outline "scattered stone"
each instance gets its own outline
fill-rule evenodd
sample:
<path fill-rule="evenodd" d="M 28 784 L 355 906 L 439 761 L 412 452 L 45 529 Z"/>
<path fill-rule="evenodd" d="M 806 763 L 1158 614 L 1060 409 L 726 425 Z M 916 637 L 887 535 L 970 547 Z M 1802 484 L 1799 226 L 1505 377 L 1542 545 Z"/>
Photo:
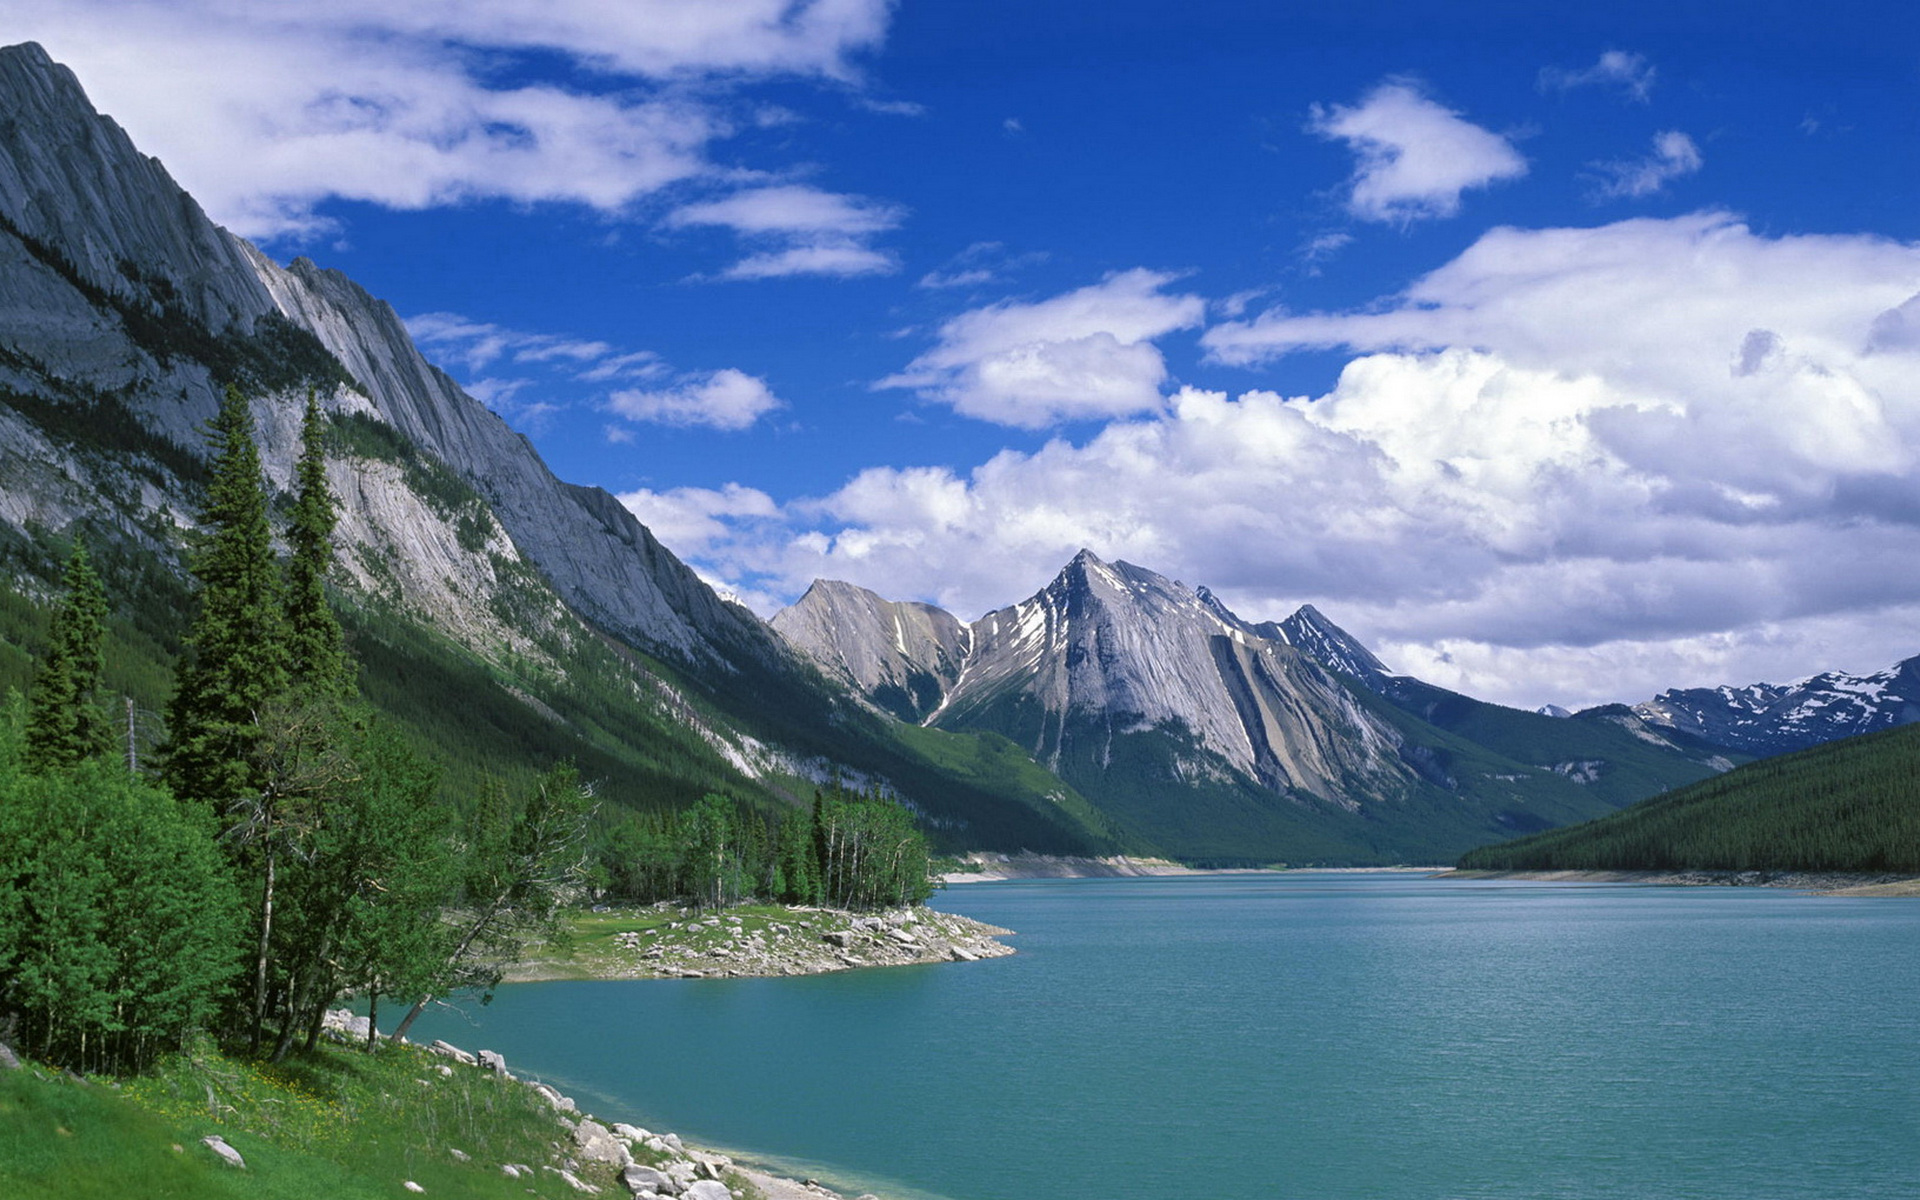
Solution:
<path fill-rule="evenodd" d="M 405 1190 L 415 1193 L 424 1193 L 426 1188 L 412 1180 L 405 1180 L 402 1185 Z"/>
<path fill-rule="evenodd" d="M 639 1143 L 645 1143 L 654 1136 L 643 1128 L 623 1123 L 616 1123 L 611 1128 L 614 1135 Z"/>
<path fill-rule="evenodd" d="M 580 1179 L 569 1170 L 558 1168 L 548 1168 L 554 1171 L 562 1180 L 576 1191 L 588 1194 L 598 1194 L 602 1189 L 595 1185 L 590 1184 Z"/>
<path fill-rule="evenodd" d="M 427 1048 L 432 1052 L 443 1056 L 452 1058 L 461 1063 L 468 1066 L 474 1066 L 478 1064 L 474 1055 L 444 1041 L 436 1039 Z"/>
<path fill-rule="evenodd" d="M 246 1164 L 242 1155 L 219 1135 L 210 1135 L 201 1139 L 217 1156 L 234 1167 L 244 1169 Z"/>
<path fill-rule="evenodd" d="M 604 1126 L 590 1119 L 583 1119 L 573 1132 L 573 1140 L 580 1149 L 582 1157 L 590 1161 L 610 1165 L 619 1170 L 632 1163 L 632 1155 L 624 1142 L 617 1138 Z"/>
<path fill-rule="evenodd" d="M 711 1180 L 701 1180 L 690 1185 L 682 1195 L 685 1200 L 732 1200 L 731 1193 L 724 1183 Z"/>
<path fill-rule="evenodd" d="M 577 1107 L 572 1099 L 561 1094 L 555 1089 L 543 1083 L 533 1083 L 531 1088 L 545 1098 L 557 1111 L 569 1113 L 577 1111 Z"/>
<path fill-rule="evenodd" d="M 482 1049 L 477 1056 L 477 1062 L 480 1067 L 508 1079 L 513 1078 L 507 1067 L 503 1056 L 490 1050 Z"/>
<path fill-rule="evenodd" d="M 854 934 L 849 930 L 830 930 L 822 935 L 822 940 L 830 944 L 844 949 L 851 946 Z"/>
<path fill-rule="evenodd" d="M 671 1132 L 661 1136 L 661 1140 L 677 1155 L 685 1155 L 685 1150 L 679 1137 Z"/>
<path fill-rule="evenodd" d="M 500 1169 L 503 1174 L 511 1178 L 519 1178 L 532 1175 L 532 1169 L 526 1165 L 509 1163 L 501 1165 Z"/>
<path fill-rule="evenodd" d="M 637 1195 L 646 1192 L 668 1195 L 677 1194 L 679 1186 L 671 1177 L 652 1167 L 636 1164 L 624 1168 L 620 1174 L 621 1181 L 629 1190 Z"/>
<path fill-rule="evenodd" d="M 470 1155 L 456 1148 L 449 1148 L 448 1152 L 451 1157 L 459 1162 L 465 1163 L 470 1161 Z"/>
<path fill-rule="evenodd" d="M 453 1073 L 452 1068 L 444 1064 L 440 1064 L 437 1068 L 439 1074 L 443 1077 L 451 1077 Z"/>

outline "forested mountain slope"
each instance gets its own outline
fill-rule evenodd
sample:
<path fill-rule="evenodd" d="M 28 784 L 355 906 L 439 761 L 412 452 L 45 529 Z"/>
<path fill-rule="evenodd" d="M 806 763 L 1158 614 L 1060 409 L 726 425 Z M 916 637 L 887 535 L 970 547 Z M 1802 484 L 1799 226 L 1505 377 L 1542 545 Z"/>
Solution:
<path fill-rule="evenodd" d="M 1460 859 L 1461 868 L 1503 870 L 1728 870 L 1920 873 L 1920 728 L 1906 726 L 1752 763 L 1714 779 L 1646 801 L 1588 823 L 1471 851 Z"/>

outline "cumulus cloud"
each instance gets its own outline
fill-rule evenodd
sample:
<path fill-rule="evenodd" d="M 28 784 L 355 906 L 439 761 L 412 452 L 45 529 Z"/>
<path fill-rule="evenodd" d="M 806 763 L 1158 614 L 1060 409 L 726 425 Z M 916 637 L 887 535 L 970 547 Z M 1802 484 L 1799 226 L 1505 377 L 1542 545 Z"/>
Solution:
<path fill-rule="evenodd" d="M 750 0 L 722 5 L 683 0 L 615 7 L 579 0 L 530 5 L 499 0 L 389 4 L 350 0 L 322 5 L 257 4 L 236 0 L 187 0 L 165 5 L 130 5 L 109 0 L 20 0 L 8 8 L 9 36 L 36 39 L 77 71 L 97 105 L 124 124 L 145 151 L 156 154 L 217 220 L 251 237 L 312 236 L 326 227 L 315 207 L 335 196 L 407 210 L 482 198 L 579 203 L 613 213 L 674 183 L 715 174 L 706 147 L 731 131 L 732 120 L 714 92 L 690 84 L 774 75 L 851 79 L 854 58 L 884 37 L 888 0 Z M 502 83 L 493 65 L 521 53 L 555 56 L 578 71 L 582 87 Z"/>
<path fill-rule="evenodd" d="M 1154 340 L 1176 330 L 1197 327 L 1205 317 L 1205 301 L 1197 296 L 1164 292 L 1179 277 L 1141 268 L 1109 275 L 1099 283 L 1037 302 L 1006 301 L 966 312 L 940 326 L 937 345 L 876 386 L 913 389 L 923 398 L 950 405 L 965 415 L 1016 427 L 1036 429 L 1071 420 L 1111 418 L 1160 409 L 1168 371 Z"/>
<path fill-rule="evenodd" d="M 1594 65 L 1580 69 L 1552 67 L 1543 68 L 1539 75 L 1540 90 L 1559 92 L 1594 86 L 1616 89 L 1629 98 L 1644 103 L 1649 100 L 1656 76 L 1656 68 L 1640 54 L 1608 49 L 1602 53 Z"/>
<path fill-rule="evenodd" d="M 735 536 L 742 523 L 779 517 L 780 509 L 767 493 L 730 482 L 719 489 L 686 487 L 657 491 L 641 489 L 621 494 L 616 498 L 657 536 L 681 554 L 700 555 L 710 551 L 716 544 Z"/>
<path fill-rule="evenodd" d="M 1671 181 L 1699 171 L 1705 162 L 1701 152 L 1691 137 L 1681 131 L 1665 131 L 1655 135 L 1650 156 L 1632 160 L 1597 163 L 1593 166 L 1602 178 L 1597 193 L 1602 197 L 1640 198 L 1657 193 Z"/>
<path fill-rule="evenodd" d="M 706 427 L 723 430 L 740 430 L 752 426 L 761 416 L 783 406 L 763 379 L 729 367 L 700 376 L 687 377 L 672 387 L 651 390 L 635 389 L 616 390 L 608 396 L 607 410 L 628 420 L 684 427 Z"/>
<path fill-rule="evenodd" d="M 1314 106 L 1308 128 L 1322 137 L 1346 143 L 1358 160 L 1346 202 L 1350 213 L 1363 220 L 1397 223 L 1453 216 L 1459 211 L 1462 192 L 1525 175 L 1528 165 L 1506 138 L 1465 120 L 1460 114 L 1432 100 L 1413 82 L 1392 79 L 1373 90 L 1357 105 Z"/>
<path fill-rule="evenodd" d="M 1920 556 L 1920 345 L 1907 339 L 1909 315 L 1920 310 L 1920 247 L 1867 237 L 1764 237 L 1722 213 L 1576 229 L 1496 230 L 1401 294 L 1354 312 L 1264 315 L 1215 327 L 1205 340 L 1220 359 L 1251 365 L 1298 348 L 1342 349 L 1352 356 L 1332 388 L 1314 397 L 1179 389 L 1163 410 L 1109 423 L 1084 441 L 1056 440 L 1033 452 L 1005 451 L 969 470 L 872 468 L 830 495 L 784 506 L 780 517 L 705 543 L 713 570 L 792 596 L 816 576 L 849 579 L 891 596 L 934 599 L 967 618 L 1032 593 L 1082 545 L 1212 587 L 1249 617 L 1279 617 L 1308 600 L 1376 646 L 1392 666 L 1504 702 L 1577 704 L 1640 698 L 1661 687 L 1777 679 L 1829 666 L 1870 669 L 1920 651 L 1912 565 Z"/>

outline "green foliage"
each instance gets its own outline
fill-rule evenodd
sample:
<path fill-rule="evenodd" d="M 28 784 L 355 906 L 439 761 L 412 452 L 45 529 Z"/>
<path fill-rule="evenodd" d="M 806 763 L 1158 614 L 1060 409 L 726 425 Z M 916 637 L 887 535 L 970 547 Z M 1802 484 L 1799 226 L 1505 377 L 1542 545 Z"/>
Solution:
<path fill-rule="evenodd" d="M 208 814 L 198 806 L 184 806 L 115 763 L 88 760 L 69 768 L 30 773 L 22 769 L 19 705 L 15 702 L 0 719 L 0 1008 L 19 1015 L 19 1044 L 35 1055 L 79 1069 L 135 1071 L 210 1021 L 236 962 L 238 910 L 231 877 L 214 843 Z"/>
<path fill-rule="evenodd" d="M 259 752 L 259 716 L 287 687 L 287 639 L 279 568 L 273 552 L 262 474 L 248 404 L 238 389 L 230 386 L 210 432 L 214 451 L 213 474 L 191 571 L 199 584 L 199 607 L 188 639 L 189 655 L 179 668 L 177 689 L 167 712 L 171 738 L 165 753 L 164 777 L 177 795 L 223 803 L 261 790 L 262 781 L 251 764 Z"/>
<path fill-rule="evenodd" d="M 54 613 L 49 630 L 50 647 L 30 695 L 26 740 L 26 758 L 29 769 L 41 772 L 72 767 L 87 759 L 104 757 L 111 751 L 112 732 L 97 697 L 104 671 L 103 646 L 108 606 L 98 575 L 94 572 L 83 541 L 76 540 L 67 566 L 62 599 Z"/>
<path fill-rule="evenodd" d="M 1461 868 L 1501 870 L 1676 870 L 1799 871 L 1920 873 L 1920 726 L 1907 726 L 1742 766 L 1726 774 L 1584 824 L 1471 851 L 1460 859 Z"/>
<path fill-rule="evenodd" d="M 560 937 L 562 904 L 582 885 L 587 864 L 586 839 L 595 806 L 591 791 L 581 785 L 572 766 L 553 767 L 518 797 L 496 783 L 469 820 L 458 894 L 438 962 L 430 970 L 397 973 L 382 984 L 389 994 L 412 988 L 415 1003 L 392 1035 L 398 1040 L 434 996 L 463 988 L 489 993 L 529 943 Z"/>
<path fill-rule="evenodd" d="M 286 536 L 292 550 L 286 568 L 286 600 L 289 672 L 294 688 L 303 694 L 334 699 L 347 699 L 355 690 L 355 674 L 344 650 L 342 631 L 324 588 L 334 559 L 333 535 L 338 522 L 337 505 L 326 475 L 326 426 L 314 392 L 309 391 L 302 426 L 302 451 L 295 470 L 296 496 Z"/>
<path fill-rule="evenodd" d="M 685 812 L 628 815 L 602 834 L 595 849 L 603 889 L 609 895 L 640 904 L 679 898 L 702 907 L 721 908 L 752 900 L 864 909 L 923 903 L 932 891 L 928 843 L 907 808 L 873 790 L 861 794 L 839 783 L 817 792 L 811 809 L 788 809 L 770 818 L 710 793 Z"/>

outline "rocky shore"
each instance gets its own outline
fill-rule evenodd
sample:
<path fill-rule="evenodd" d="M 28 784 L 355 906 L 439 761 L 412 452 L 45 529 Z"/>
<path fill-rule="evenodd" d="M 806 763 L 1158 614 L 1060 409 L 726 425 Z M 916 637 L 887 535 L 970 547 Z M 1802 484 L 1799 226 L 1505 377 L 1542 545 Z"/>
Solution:
<path fill-rule="evenodd" d="M 709 911 L 663 905 L 633 909 L 604 909 L 578 917 L 571 947 L 550 949 L 514 967 L 505 978 L 512 982 L 575 979 L 715 978 L 816 974 L 857 968 L 977 960 L 1014 954 L 1014 948 L 997 939 L 1013 932 L 954 914 L 918 907 L 866 914 L 823 908 L 756 905 Z"/>
<path fill-rule="evenodd" d="M 1836 896 L 1920 896 L 1920 878 L 1899 874 L 1871 874 L 1761 871 L 1714 871 L 1710 870 L 1666 871 L 1584 870 L 1526 871 L 1451 870 L 1437 873 L 1433 878 L 1448 879 L 1495 880 L 1506 879 L 1552 882 L 1634 883 L 1659 886 L 1757 886 L 1794 889 Z"/>
<path fill-rule="evenodd" d="M 472 1053 L 441 1040 L 421 1047 L 444 1060 L 437 1071 L 448 1077 L 458 1070 L 484 1071 L 533 1090 L 553 1109 L 558 1132 L 547 1162 L 490 1164 L 508 1178 L 555 1181 L 580 1194 L 630 1197 L 634 1200 L 846 1200 L 841 1194 L 816 1181 L 782 1178 L 736 1162 L 728 1156 L 687 1146 L 676 1134 L 657 1132 L 622 1122 L 605 1123 L 579 1110 L 575 1101 L 543 1082 L 516 1079 L 502 1056 L 485 1048 Z M 358 1045 L 367 1041 L 368 1019 L 341 1008 L 325 1014 L 325 1031 L 332 1040 Z M 446 1152 L 467 1161 L 484 1151 L 446 1147 Z M 880 1200 L 869 1193 L 855 1200 Z"/>
<path fill-rule="evenodd" d="M 975 854 L 962 861 L 961 869 L 943 874 L 940 881 L 947 884 L 994 882 L 1017 879 L 1077 878 L 1111 878 L 1186 875 L 1208 873 L 1167 859 L 1114 856 L 1104 858 L 1026 854 Z"/>

